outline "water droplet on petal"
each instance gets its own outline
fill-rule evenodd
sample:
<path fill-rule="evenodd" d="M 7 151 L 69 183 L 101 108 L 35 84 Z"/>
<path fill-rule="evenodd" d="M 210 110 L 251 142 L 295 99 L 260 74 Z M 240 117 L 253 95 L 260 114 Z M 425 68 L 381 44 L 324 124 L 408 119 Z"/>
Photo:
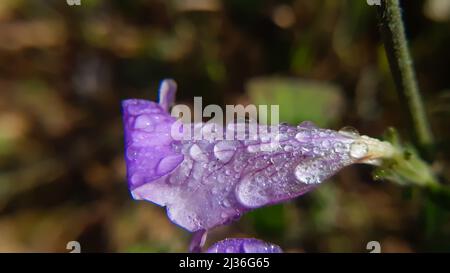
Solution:
<path fill-rule="evenodd" d="M 305 142 L 309 141 L 311 136 L 310 131 L 306 130 L 302 130 L 300 131 L 295 135 L 295 139 L 300 142 Z"/>
<path fill-rule="evenodd" d="M 204 162 L 208 161 L 208 156 L 202 150 L 199 145 L 195 144 L 194 144 L 190 147 L 189 152 L 189 154 L 192 159 L 199 162 Z"/>
<path fill-rule="evenodd" d="M 350 146 L 350 151 L 349 153 L 352 158 L 358 159 L 362 158 L 366 156 L 368 152 L 368 147 L 366 143 L 360 142 L 357 141 L 357 142 L 352 143 Z"/>
<path fill-rule="evenodd" d="M 321 144 L 322 148 L 327 149 L 329 149 L 331 147 L 331 143 L 330 140 L 323 140 Z"/>
<path fill-rule="evenodd" d="M 250 208 L 254 208 L 262 206 L 270 202 L 269 197 L 264 194 L 252 178 L 252 176 L 245 176 L 238 185 L 236 189 L 236 195 L 239 201 L 242 205 Z"/>
<path fill-rule="evenodd" d="M 255 153 L 259 151 L 260 149 L 259 145 L 251 145 L 247 147 L 247 151 L 251 153 Z"/>
<path fill-rule="evenodd" d="M 345 144 L 340 142 L 336 142 L 334 145 L 334 151 L 337 153 L 342 153 L 346 151 L 346 146 Z"/>
<path fill-rule="evenodd" d="M 221 203 L 223 207 L 228 208 L 231 206 L 230 201 L 229 203 L 228 199 L 224 199 Z"/>
<path fill-rule="evenodd" d="M 235 253 L 236 252 L 233 246 L 228 246 L 225 251 L 225 253 Z"/>
<path fill-rule="evenodd" d="M 158 175 L 162 175 L 166 174 L 176 168 L 183 160 L 184 156 L 182 155 L 173 155 L 165 157 L 159 162 L 156 171 Z"/>
<path fill-rule="evenodd" d="M 153 125 L 152 118 L 148 115 L 145 114 L 138 116 L 136 119 L 134 126 L 137 129 L 144 129 L 145 131 L 149 131 L 149 132 L 153 130 Z"/>
<path fill-rule="evenodd" d="M 295 177 L 301 182 L 305 184 L 317 184 L 322 182 L 320 178 L 320 174 L 321 170 L 315 166 L 311 166 L 316 162 L 308 162 L 306 163 L 302 163 L 297 166 L 295 170 Z"/>
<path fill-rule="evenodd" d="M 234 155 L 236 150 L 236 146 L 233 142 L 227 141 L 219 141 L 214 147 L 213 151 L 216 158 L 225 163 L 230 161 L 233 156 Z"/>
<path fill-rule="evenodd" d="M 140 173 L 135 173 L 137 174 L 132 175 L 131 179 L 131 183 L 135 185 L 141 184 L 141 183 L 143 179 L 142 175 L 138 174 Z"/>
<path fill-rule="evenodd" d="M 339 133 L 343 134 L 343 135 L 351 137 L 355 137 L 359 136 L 359 134 L 358 130 L 353 127 L 349 126 L 345 126 L 339 130 Z"/>

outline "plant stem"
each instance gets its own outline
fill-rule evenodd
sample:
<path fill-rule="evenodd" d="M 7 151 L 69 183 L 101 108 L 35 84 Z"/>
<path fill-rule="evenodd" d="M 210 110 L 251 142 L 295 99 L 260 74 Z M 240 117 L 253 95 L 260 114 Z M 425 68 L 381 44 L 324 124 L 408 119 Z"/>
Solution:
<path fill-rule="evenodd" d="M 382 0 L 381 5 L 377 7 L 378 19 L 380 24 L 381 32 L 390 68 L 394 78 L 399 96 L 401 100 L 406 102 L 407 109 L 409 114 L 408 119 L 415 133 L 415 140 L 422 149 L 428 150 L 432 145 L 433 141 L 433 137 L 427 117 L 425 113 L 423 104 L 418 87 L 412 61 L 409 50 L 401 14 L 401 9 L 398 0 Z"/>

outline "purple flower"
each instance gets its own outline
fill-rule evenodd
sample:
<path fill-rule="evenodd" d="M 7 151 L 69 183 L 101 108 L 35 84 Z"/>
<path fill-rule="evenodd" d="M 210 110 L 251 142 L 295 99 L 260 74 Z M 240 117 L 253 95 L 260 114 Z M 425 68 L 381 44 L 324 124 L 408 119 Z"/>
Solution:
<path fill-rule="evenodd" d="M 283 253 L 282 249 L 277 245 L 265 242 L 257 239 L 249 238 L 229 238 L 218 242 L 211 246 L 206 252 L 209 253 Z"/>
<path fill-rule="evenodd" d="M 160 90 L 160 103 L 135 99 L 126 100 L 122 102 L 125 131 L 126 161 L 129 187 L 133 198 L 147 200 L 166 207 L 168 216 L 173 222 L 192 232 L 206 230 L 229 222 L 236 219 L 249 210 L 291 199 L 308 192 L 344 167 L 354 163 L 377 163 L 377 159 L 385 154 L 388 144 L 348 131 L 336 131 L 318 128 L 308 122 L 295 126 L 283 124 L 277 125 L 276 141 L 271 141 L 267 134 L 261 132 L 255 140 L 225 140 L 221 139 L 199 140 L 176 140 L 171 137 L 171 128 L 176 119 L 169 114 L 168 110 L 173 101 L 176 87 L 174 81 L 163 81 Z M 196 128 L 204 125 L 190 125 Z"/>

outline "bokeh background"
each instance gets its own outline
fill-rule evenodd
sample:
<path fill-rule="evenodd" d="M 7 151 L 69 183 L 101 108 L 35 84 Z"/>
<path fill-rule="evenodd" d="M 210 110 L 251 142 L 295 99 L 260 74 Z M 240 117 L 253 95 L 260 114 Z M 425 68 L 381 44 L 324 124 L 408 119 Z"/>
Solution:
<path fill-rule="evenodd" d="M 0 0 L 0 252 L 66 252 L 67 241 L 80 241 L 82 252 L 185 252 L 191 235 L 169 221 L 163 208 L 144 202 L 133 201 L 128 191 L 125 176 L 120 100 L 127 98 L 155 99 L 160 79 L 172 77 L 179 83 L 177 102 L 191 105 L 194 96 L 202 96 L 204 104 L 280 104 L 281 120 L 294 124 L 306 119 L 335 130 L 349 125 L 370 136 L 380 137 L 388 126 L 396 126 L 405 141 L 412 139 L 391 76 L 379 35 L 374 9 L 364 1 L 260 0 L 109 0 L 81 0 L 81 6 L 70 6 L 63 0 Z M 450 251 L 450 214 L 448 209 L 430 198 L 420 189 L 399 186 L 388 181 L 373 181 L 371 166 L 350 166 L 316 190 L 291 202 L 254 211 L 232 225 L 215 229 L 210 234 L 207 245 L 226 237 L 255 237 L 278 244 L 288 252 L 368 252 L 365 245 L 370 241 L 380 241 L 383 252 Z M 450 65 L 450 0 L 428 0 L 424 1 L 402 1 L 406 26 L 420 86 L 436 138 L 436 152 L 431 165 L 444 183 L 450 181 L 449 161 Z"/>

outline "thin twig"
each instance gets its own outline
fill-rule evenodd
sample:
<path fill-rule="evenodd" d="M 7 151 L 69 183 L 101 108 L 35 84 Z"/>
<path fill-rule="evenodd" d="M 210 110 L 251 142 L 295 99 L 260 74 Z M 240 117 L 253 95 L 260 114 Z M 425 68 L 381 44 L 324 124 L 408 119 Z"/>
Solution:
<path fill-rule="evenodd" d="M 427 117 L 425 113 L 423 104 L 418 87 L 412 61 L 409 50 L 401 14 L 401 9 L 398 0 L 382 0 L 380 5 L 377 9 L 379 23 L 380 21 L 381 32 L 387 56 L 392 74 L 395 81 L 400 99 L 406 103 L 407 111 L 409 114 L 408 118 L 411 126 L 414 130 L 415 134 L 415 139 L 420 147 L 427 150 L 432 146 L 433 141 L 433 137 Z"/>

